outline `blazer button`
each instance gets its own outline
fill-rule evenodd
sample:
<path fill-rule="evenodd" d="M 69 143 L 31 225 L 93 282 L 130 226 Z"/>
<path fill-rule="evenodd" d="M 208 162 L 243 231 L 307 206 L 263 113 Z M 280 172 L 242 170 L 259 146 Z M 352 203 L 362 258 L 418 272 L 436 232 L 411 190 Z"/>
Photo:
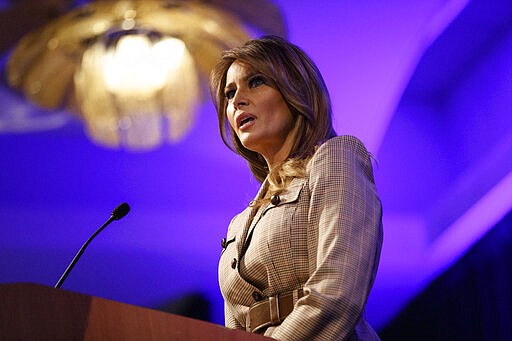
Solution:
<path fill-rule="evenodd" d="M 237 264 L 237 260 L 238 259 L 234 258 L 231 263 L 232 270 L 233 269 L 235 269 Z"/>
<path fill-rule="evenodd" d="M 272 204 L 276 206 L 280 203 L 280 199 L 279 195 L 275 195 L 271 196 L 270 200 Z"/>
<path fill-rule="evenodd" d="M 259 301 L 262 300 L 262 296 L 259 292 L 255 291 L 252 294 L 252 296 L 255 301 Z"/>

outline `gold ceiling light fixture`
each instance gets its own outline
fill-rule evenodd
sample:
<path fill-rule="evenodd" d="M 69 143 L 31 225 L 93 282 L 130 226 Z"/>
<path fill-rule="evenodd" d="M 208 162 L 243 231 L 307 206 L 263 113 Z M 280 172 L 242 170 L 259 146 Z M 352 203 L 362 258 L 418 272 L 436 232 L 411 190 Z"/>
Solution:
<path fill-rule="evenodd" d="M 277 7 L 269 1 L 236 0 L 184 1 L 145 0 L 127 1 L 104 0 L 89 3 L 75 9 L 22 38 L 12 53 L 7 64 L 7 80 L 10 86 L 24 93 L 29 100 L 46 109 L 65 108 L 77 114 L 84 120 L 87 134 L 97 143 L 111 147 L 122 147 L 133 150 L 145 150 L 153 148 L 167 141 L 173 143 L 183 138 L 193 125 L 197 106 L 203 99 L 209 72 L 220 56 L 222 50 L 240 45 L 251 37 L 251 30 L 284 36 L 284 23 Z"/>

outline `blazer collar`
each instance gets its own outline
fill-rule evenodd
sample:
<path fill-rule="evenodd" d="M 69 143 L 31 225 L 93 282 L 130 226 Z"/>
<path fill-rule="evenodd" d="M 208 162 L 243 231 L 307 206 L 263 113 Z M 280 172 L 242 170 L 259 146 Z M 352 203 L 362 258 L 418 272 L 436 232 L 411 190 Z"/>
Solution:
<path fill-rule="evenodd" d="M 244 229 L 238 246 L 239 256 L 246 242 L 248 236 L 255 227 L 262 216 L 269 210 L 282 205 L 294 202 L 299 198 L 302 189 L 305 182 L 305 178 L 294 178 L 281 194 L 278 195 L 279 201 L 274 203 L 270 202 L 265 208 L 259 210 L 252 206 L 248 207 L 244 212 L 244 217 L 242 217 L 242 221 L 244 221 Z M 262 198 L 264 194 L 267 190 L 269 185 L 266 178 L 256 196 L 254 201 Z"/>
<path fill-rule="evenodd" d="M 293 202 L 297 200 L 299 196 L 305 180 L 304 178 L 294 178 L 281 194 L 278 195 L 279 199 L 278 202 L 274 203 L 270 202 L 268 206 L 265 209 L 265 211 L 274 207 Z"/>

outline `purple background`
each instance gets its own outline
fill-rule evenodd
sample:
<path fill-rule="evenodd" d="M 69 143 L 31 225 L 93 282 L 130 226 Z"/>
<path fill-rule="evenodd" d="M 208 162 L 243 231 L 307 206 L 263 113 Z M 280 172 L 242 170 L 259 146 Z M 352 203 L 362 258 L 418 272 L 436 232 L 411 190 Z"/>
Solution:
<path fill-rule="evenodd" d="M 512 208 L 512 2 L 503 0 L 443 1 L 311 1 L 279 0 L 290 40 L 303 48 L 317 63 L 330 89 L 338 133 L 358 136 L 379 161 L 374 171 L 384 207 L 385 241 L 377 281 L 368 304 L 367 317 L 377 328 L 382 327 L 405 303 L 450 265 Z M 84 135 L 82 123 L 63 112 L 41 112 L 1 84 L 0 97 L 0 282 L 32 282 L 54 285 L 81 244 L 106 220 L 115 206 L 126 200 L 133 208 L 127 217 L 109 227 L 90 246 L 62 288 L 143 306 L 158 307 L 186 293 L 198 292 L 207 296 L 213 304 L 213 322 L 222 323 L 222 303 L 216 276 L 220 245 L 230 219 L 252 199 L 258 188 L 244 161 L 225 148 L 218 135 L 213 105 L 205 101 L 195 127 L 182 142 L 142 153 L 111 150 L 95 145 Z"/>

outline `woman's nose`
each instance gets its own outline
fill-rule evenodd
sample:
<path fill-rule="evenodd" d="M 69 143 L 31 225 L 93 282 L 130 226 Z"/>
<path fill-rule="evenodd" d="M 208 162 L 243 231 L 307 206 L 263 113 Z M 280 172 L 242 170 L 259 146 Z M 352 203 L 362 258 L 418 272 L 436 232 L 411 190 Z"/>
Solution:
<path fill-rule="evenodd" d="M 235 92 L 233 99 L 234 106 L 238 108 L 241 106 L 247 105 L 248 104 L 248 100 L 246 95 L 244 91 L 239 89 Z"/>

